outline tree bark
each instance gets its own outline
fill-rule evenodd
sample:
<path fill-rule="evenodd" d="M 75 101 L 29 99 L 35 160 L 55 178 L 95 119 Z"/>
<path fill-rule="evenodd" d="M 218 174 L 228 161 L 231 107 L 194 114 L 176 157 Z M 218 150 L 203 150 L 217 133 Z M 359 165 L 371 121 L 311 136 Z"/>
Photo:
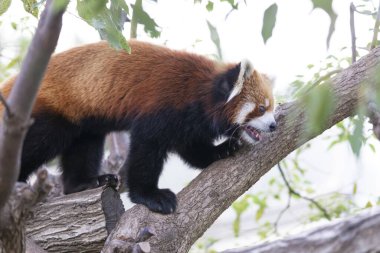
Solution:
<path fill-rule="evenodd" d="M 30 185 L 23 183 L 17 183 L 13 190 L 11 196 L 4 207 L 1 216 L 2 216 L 0 234 L 0 253 L 17 252 L 24 252 L 25 248 L 25 230 L 24 226 L 26 217 L 30 214 L 30 209 L 38 202 L 45 197 L 46 197 L 52 186 L 48 174 L 46 170 L 39 170 L 37 173 L 37 177 L 34 183 Z M 30 242 L 29 240 L 29 246 L 33 246 Z"/>
<path fill-rule="evenodd" d="M 380 226 L 380 211 L 379 209 L 374 212 L 367 212 L 363 214 L 336 222 L 332 224 L 318 228 L 313 231 L 285 239 L 262 244 L 257 246 L 226 251 L 222 253 L 269 253 L 273 252 L 280 253 L 286 253 L 290 252 L 295 253 L 299 252 L 300 253 L 342 253 L 365 252 L 380 252 L 379 236 Z"/>
<path fill-rule="evenodd" d="M 296 101 L 277 106 L 276 115 L 278 123 L 278 130 L 270 135 L 267 139 L 253 146 L 246 146 L 234 157 L 219 161 L 211 165 L 205 170 L 177 195 L 178 199 L 178 207 L 175 213 L 170 215 L 162 215 L 151 212 L 145 207 L 141 205 L 137 205 L 125 212 L 116 227 L 107 240 L 102 252 L 115 252 L 120 249 L 125 250 L 135 242 L 136 235 L 141 228 L 148 227 L 156 234 L 146 241 L 150 243 L 151 252 L 173 252 L 182 253 L 187 252 L 193 244 L 217 218 L 226 209 L 241 195 L 255 183 L 276 164 L 297 148 L 320 133 L 306 136 L 303 130 L 307 120 L 302 102 Z M 379 67 L 380 48 L 377 48 L 354 64 L 340 73 L 332 80 L 331 89 L 335 97 L 335 108 L 323 130 L 328 129 L 345 118 L 354 114 L 359 100 L 363 98 L 360 87 L 368 82 L 380 82 L 375 79 L 370 79 Z"/>
<path fill-rule="evenodd" d="M 44 249 L 49 252 L 100 252 L 109 233 L 115 226 L 120 217 L 124 212 L 124 208 L 119 195 L 114 189 L 110 187 L 104 188 L 100 187 L 95 189 L 72 194 L 50 199 L 46 203 L 41 203 L 32 210 L 34 216 L 27 220 L 26 227 L 26 235 Z"/>

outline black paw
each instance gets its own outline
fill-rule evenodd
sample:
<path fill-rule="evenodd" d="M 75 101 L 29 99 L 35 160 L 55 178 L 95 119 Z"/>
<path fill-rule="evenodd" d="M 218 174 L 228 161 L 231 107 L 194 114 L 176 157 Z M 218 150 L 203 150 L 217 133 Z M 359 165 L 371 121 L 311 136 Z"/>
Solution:
<path fill-rule="evenodd" d="M 224 142 L 220 144 L 216 147 L 216 158 L 217 160 L 226 158 L 231 156 L 235 154 L 240 148 L 242 144 L 239 139 L 229 139 Z"/>
<path fill-rule="evenodd" d="M 132 202 L 138 204 L 142 204 L 152 211 L 164 214 L 168 214 L 173 213 L 176 209 L 177 204 L 176 197 L 174 193 L 168 189 L 157 189 L 151 192 L 142 194 L 137 192 L 131 191 L 129 192 L 129 196 Z"/>
<path fill-rule="evenodd" d="M 116 189 L 118 185 L 119 181 L 119 179 L 118 175 L 112 174 L 105 174 L 97 177 L 97 185 L 100 186 L 108 186 Z"/>

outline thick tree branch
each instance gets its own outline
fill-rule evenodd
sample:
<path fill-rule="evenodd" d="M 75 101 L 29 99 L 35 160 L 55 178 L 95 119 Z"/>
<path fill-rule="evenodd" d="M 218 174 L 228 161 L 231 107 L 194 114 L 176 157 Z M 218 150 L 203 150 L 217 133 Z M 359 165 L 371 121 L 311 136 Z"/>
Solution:
<path fill-rule="evenodd" d="M 378 237 L 378 233 L 380 230 L 380 210 L 368 213 L 368 211 L 355 217 L 346 219 L 318 228 L 313 231 L 285 239 L 262 244 L 257 246 L 240 249 L 226 251 L 223 253 L 269 253 L 273 252 L 280 253 L 286 253 L 290 252 L 295 253 L 326 253 L 337 252 L 341 253 L 364 252 L 380 252 L 380 247 Z"/>
<path fill-rule="evenodd" d="M 44 249 L 50 252 L 99 252 L 103 246 L 108 235 L 115 226 L 120 217 L 124 211 L 123 205 L 119 195 L 112 187 L 100 187 L 95 189 L 49 199 L 45 202 L 37 205 L 31 210 L 33 214 L 26 222 L 26 235 Z"/>
<path fill-rule="evenodd" d="M 68 1 L 65 4 L 61 10 L 57 10 L 55 2 L 48 0 L 44 11 L 41 16 L 36 32 L 29 47 L 27 54 L 22 64 L 20 73 L 17 78 L 7 101 L 12 114 L 4 113 L 3 117 L 5 121 L 1 124 L 0 131 L 0 212 L 7 200 L 19 175 L 20 160 L 23 141 L 28 127 L 31 123 L 30 117 L 36 95 L 38 91 L 40 82 L 42 79 L 50 57 L 54 50 L 60 33 L 63 13 Z"/>
<path fill-rule="evenodd" d="M 303 129 L 307 120 L 304 109 L 301 103 L 296 101 L 278 106 L 276 113 L 279 129 L 257 145 L 243 148 L 236 156 L 225 160 L 216 162 L 205 170 L 177 195 L 178 199 L 178 209 L 174 214 L 166 216 L 150 212 L 145 206 L 137 205 L 125 212 L 115 229 L 107 240 L 103 252 L 113 252 L 117 249 L 116 244 L 122 242 L 127 245 L 131 242 L 141 228 L 149 227 L 155 231 L 156 235 L 151 237 L 148 241 L 151 247 L 151 252 L 187 252 L 191 246 L 219 216 L 227 208 L 277 163 L 298 147 L 317 135 L 305 137 Z M 374 49 L 370 54 L 364 57 L 351 66 L 335 76 L 332 80 L 331 88 L 335 96 L 336 102 L 336 108 L 324 128 L 326 130 L 355 112 L 359 99 L 362 99 L 363 94 L 359 92 L 360 86 L 366 84 L 379 66 L 380 49 Z M 371 82 L 380 82 L 375 79 Z"/>

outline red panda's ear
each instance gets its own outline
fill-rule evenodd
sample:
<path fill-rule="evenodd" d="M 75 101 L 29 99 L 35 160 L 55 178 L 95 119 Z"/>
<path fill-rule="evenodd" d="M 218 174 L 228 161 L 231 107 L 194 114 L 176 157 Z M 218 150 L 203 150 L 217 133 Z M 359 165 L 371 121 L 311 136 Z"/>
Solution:
<path fill-rule="evenodd" d="M 244 83 L 250 76 L 253 70 L 253 68 L 251 64 L 248 60 L 243 60 L 236 66 L 239 66 L 239 73 L 235 82 L 234 81 L 234 86 L 226 102 L 228 102 L 234 97 L 240 93 L 243 87 Z"/>
<path fill-rule="evenodd" d="M 217 76 L 214 80 L 214 96 L 215 102 L 226 102 L 232 91 L 239 77 L 240 69 L 240 63 L 239 63 Z"/>

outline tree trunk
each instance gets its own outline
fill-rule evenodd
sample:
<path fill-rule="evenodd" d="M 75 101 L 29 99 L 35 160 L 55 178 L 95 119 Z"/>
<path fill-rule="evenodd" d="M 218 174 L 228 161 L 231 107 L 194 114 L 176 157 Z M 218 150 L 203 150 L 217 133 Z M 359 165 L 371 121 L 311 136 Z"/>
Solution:
<path fill-rule="evenodd" d="M 156 233 L 148 241 L 151 247 L 151 252 L 173 252 L 182 253 L 187 252 L 193 244 L 217 218 L 226 209 L 241 195 L 255 183 L 276 164 L 297 148 L 317 135 L 305 136 L 303 129 L 307 120 L 302 103 L 296 101 L 278 106 L 276 113 L 278 124 L 278 130 L 270 135 L 267 139 L 254 146 L 245 147 L 234 157 L 213 163 L 178 194 L 178 207 L 175 213 L 170 215 L 162 215 L 151 212 L 145 207 L 141 205 L 137 205 L 125 212 L 116 227 L 107 240 L 102 252 L 113 252 L 117 249 L 127 249 L 135 240 L 136 235 L 141 228 L 148 227 Z M 336 105 L 335 109 L 323 130 L 328 129 L 345 118 L 353 114 L 362 95 L 359 91 L 360 87 L 370 81 L 380 83 L 375 79 L 370 80 L 379 65 L 380 48 L 379 47 L 339 74 L 332 80 L 331 89 L 335 97 Z"/>
<path fill-rule="evenodd" d="M 95 189 L 50 199 L 46 203 L 41 203 L 32 209 L 33 215 L 26 223 L 26 235 L 38 245 L 49 252 L 100 252 L 109 233 L 115 226 L 120 217 L 124 211 L 124 208 L 119 195 L 112 187 L 100 188 Z"/>
<path fill-rule="evenodd" d="M 299 235 L 286 239 L 275 241 L 252 247 L 225 251 L 224 253 L 270 253 L 274 252 L 279 253 L 286 253 L 290 252 L 295 253 L 343 253 L 366 252 L 380 252 L 379 234 L 380 228 L 380 211 L 379 209 L 374 212 L 367 212 L 363 214 L 336 222 L 333 224 L 321 227 L 313 231 Z"/>

